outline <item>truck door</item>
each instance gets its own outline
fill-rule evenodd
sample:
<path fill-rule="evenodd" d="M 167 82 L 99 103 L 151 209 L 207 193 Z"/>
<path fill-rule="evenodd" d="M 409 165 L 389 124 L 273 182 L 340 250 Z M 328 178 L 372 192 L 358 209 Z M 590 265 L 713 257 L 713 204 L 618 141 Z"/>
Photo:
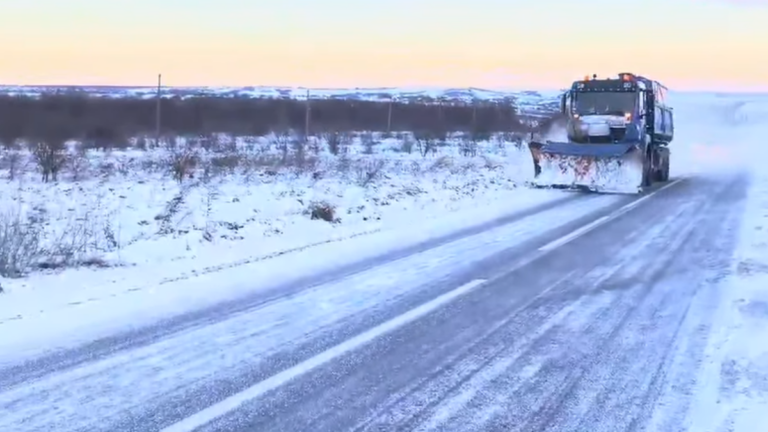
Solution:
<path fill-rule="evenodd" d="M 658 98 L 656 97 L 656 93 L 654 93 L 654 134 L 663 133 L 664 129 L 664 122 L 665 116 L 662 107 L 658 103 Z"/>
<path fill-rule="evenodd" d="M 656 108 L 656 117 L 658 120 L 655 125 L 656 134 L 667 136 L 671 134 L 672 123 L 671 113 L 666 104 L 666 91 L 664 87 L 657 83 L 654 83 L 654 104 Z"/>
<path fill-rule="evenodd" d="M 645 105 L 644 118 L 643 116 L 645 131 L 647 133 L 652 133 L 652 129 L 657 125 L 658 121 L 655 114 L 656 113 L 656 109 L 654 101 L 654 93 L 652 89 L 644 90 L 645 96 Z"/>
<path fill-rule="evenodd" d="M 667 130 L 666 132 L 670 137 L 674 135 L 674 117 L 671 109 L 668 108 L 667 111 Z"/>

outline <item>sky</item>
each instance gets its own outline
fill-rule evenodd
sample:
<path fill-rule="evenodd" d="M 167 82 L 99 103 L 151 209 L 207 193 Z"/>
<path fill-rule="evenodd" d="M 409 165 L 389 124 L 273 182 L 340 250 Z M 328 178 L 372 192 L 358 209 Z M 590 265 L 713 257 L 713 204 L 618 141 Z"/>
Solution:
<path fill-rule="evenodd" d="M 659 80 L 674 90 L 768 91 L 768 0 L 410 0 L 33 0 L 0 0 L 0 82 L 7 84 L 154 85 L 160 72 L 167 86 L 243 86 L 272 85 L 315 87 L 445 86 L 509 89 L 558 89 L 587 74 L 610 75 L 628 71 Z"/>

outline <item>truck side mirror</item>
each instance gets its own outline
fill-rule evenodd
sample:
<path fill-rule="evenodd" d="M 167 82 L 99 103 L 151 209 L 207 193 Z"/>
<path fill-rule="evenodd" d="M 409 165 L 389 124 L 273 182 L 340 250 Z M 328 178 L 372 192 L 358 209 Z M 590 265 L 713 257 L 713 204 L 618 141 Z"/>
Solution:
<path fill-rule="evenodd" d="M 565 93 L 561 95 L 560 106 L 560 110 L 562 114 L 566 114 L 566 105 L 567 93 Z"/>

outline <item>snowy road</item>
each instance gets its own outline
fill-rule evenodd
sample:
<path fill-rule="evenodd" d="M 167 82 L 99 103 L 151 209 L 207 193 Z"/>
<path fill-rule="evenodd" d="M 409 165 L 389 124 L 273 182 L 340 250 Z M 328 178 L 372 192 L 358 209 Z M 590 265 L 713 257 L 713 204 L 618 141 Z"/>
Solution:
<path fill-rule="evenodd" d="M 276 288 L 255 298 L 219 306 L 154 327 L 0 371 L 0 431 L 310 431 L 315 432 L 421 430 L 576 431 L 681 430 L 687 407 L 685 398 L 657 403 L 673 383 L 678 393 L 697 384 L 695 366 L 702 357 L 720 281 L 729 273 L 748 183 L 744 176 L 684 179 L 643 198 L 607 195 L 577 195 L 503 222 L 361 264 L 299 284 Z"/>

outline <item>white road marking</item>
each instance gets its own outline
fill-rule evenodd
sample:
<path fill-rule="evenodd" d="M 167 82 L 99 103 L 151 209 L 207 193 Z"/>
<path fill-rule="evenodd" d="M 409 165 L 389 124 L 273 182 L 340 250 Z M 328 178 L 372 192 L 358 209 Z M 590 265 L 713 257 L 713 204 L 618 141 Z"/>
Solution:
<path fill-rule="evenodd" d="M 424 316 L 461 296 L 466 294 L 485 283 L 486 279 L 478 279 L 465 284 L 377 326 L 294 366 L 225 399 L 195 414 L 161 430 L 161 432 L 190 432 L 226 414 L 235 410 L 245 403 L 257 398 L 318 367 L 323 365 L 376 339 Z"/>
<path fill-rule="evenodd" d="M 538 251 L 543 252 L 548 252 L 564 245 L 589 232 L 603 224 L 624 214 L 636 207 L 643 202 L 648 200 L 656 194 L 681 182 L 685 178 L 680 178 L 651 193 L 633 201 L 611 213 L 587 224 L 562 237 L 555 240 L 539 248 Z"/>

